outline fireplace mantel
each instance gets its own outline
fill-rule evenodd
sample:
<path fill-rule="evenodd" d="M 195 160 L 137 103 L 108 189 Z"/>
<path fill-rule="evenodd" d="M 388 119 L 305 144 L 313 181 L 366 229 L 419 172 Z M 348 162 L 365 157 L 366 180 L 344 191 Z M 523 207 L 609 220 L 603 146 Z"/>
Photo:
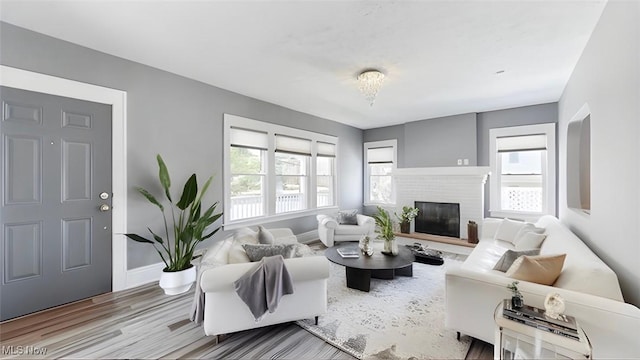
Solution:
<path fill-rule="evenodd" d="M 467 221 L 474 221 L 480 225 L 484 216 L 484 187 L 490 171 L 490 167 L 460 166 L 458 167 L 403 168 L 396 169 L 393 174 L 396 187 L 396 206 L 400 209 L 404 206 L 414 206 L 414 201 L 443 202 L 460 204 L 460 238 L 467 238 Z"/>
<path fill-rule="evenodd" d="M 463 166 L 457 167 L 435 167 L 413 168 L 398 168 L 392 173 L 396 176 L 417 176 L 421 175 L 436 176 L 486 176 L 490 174 L 490 167 Z"/>

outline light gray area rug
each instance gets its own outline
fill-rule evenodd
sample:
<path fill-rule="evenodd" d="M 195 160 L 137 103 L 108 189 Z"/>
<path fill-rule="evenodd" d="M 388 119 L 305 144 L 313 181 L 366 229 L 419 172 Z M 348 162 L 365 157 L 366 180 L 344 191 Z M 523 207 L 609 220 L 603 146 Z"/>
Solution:
<path fill-rule="evenodd" d="M 397 277 L 392 280 L 372 279 L 370 293 L 346 288 L 345 267 L 331 263 L 331 272 L 328 284 L 328 313 L 320 318 L 317 326 L 310 320 L 297 321 L 298 325 L 335 346 L 361 359 L 464 359 L 470 345 L 470 339 L 464 336 L 461 341 L 457 341 L 455 331 L 445 329 L 444 322 L 444 277 L 446 269 L 451 266 L 458 266 L 464 256 L 445 253 L 445 264 L 441 266 L 413 263 L 413 277 Z"/>

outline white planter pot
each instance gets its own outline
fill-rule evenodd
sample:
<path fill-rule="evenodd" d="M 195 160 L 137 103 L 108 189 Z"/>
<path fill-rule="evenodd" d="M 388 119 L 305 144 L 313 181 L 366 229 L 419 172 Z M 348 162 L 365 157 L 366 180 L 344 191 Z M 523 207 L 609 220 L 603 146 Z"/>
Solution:
<path fill-rule="evenodd" d="M 196 278 L 196 268 L 197 267 L 193 266 L 185 270 L 180 271 L 176 272 L 162 272 L 159 283 L 159 286 L 164 290 L 166 295 L 175 295 L 183 293 L 188 291 L 194 282 Z"/>

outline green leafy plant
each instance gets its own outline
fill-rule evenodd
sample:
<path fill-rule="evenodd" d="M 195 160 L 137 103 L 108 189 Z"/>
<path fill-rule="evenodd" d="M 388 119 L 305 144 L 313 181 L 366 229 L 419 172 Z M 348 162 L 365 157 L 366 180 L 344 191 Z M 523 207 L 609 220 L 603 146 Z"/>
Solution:
<path fill-rule="evenodd" d="M 401 214 L 394 213 L 399 222 L 404 223 L 408 223 L 412 221 L 418 215 L 419 209 L 417 208 L 407 206 L 403 206 Z"/>
<path fill-rule="evenodd" d="M 209 177 L 198 194 L 197 174 L 192 174 L 186 182 L 178 202 L 174 204 L 170 192 L 171 181 L 168 170 L 161 156 L 157 155 L 159 171 L 158 179 L 164 191 L 164 195 L 169 202 L 170 216 L 172 223 L 170 228 L 165 207 L 155 196 L 143 188 L 137 186 L 136 190 L 150 202 L 158 207 L 163 216 L 165 237 L 160 236 L 148 227 L 152 237 L 146 238 L 137 234 L 129 233 L 124 235 L 137 242 L 152 244 L 166 266 L 164 272 L 172 272 L 184 270 L 192 267 L 191 262 L 196 245 L 202 241 L 212 236 L 219 231 L 220 227 L 210 230 L 206 233 L 207 229 L 222 216 L 222 212 L 214 213 L 219 202 L 214 203 L 203 211 L 201 202 L 210 185 L 213 177 Z"/>
<path fill-rule="evenodd" d="M 388 212 L 378 205 L 377 210 L 378 212 L 372 216 L 374 219 L 377 226 L 376 233 L 379 233 L 378 238 L 386 241 L 390 241 L 394 239 L 395 235 L 393 229 L 393 221 L 390 216 Z"/>
<path fill-rule="evenodd" d="M 523 297 L 521 292 L 520 292 L 518 287 L 519 281 L 515 281 L 508 285 L 507 284 L 507 288 L 512 291 L 512 296 L 521 298 Z"/>

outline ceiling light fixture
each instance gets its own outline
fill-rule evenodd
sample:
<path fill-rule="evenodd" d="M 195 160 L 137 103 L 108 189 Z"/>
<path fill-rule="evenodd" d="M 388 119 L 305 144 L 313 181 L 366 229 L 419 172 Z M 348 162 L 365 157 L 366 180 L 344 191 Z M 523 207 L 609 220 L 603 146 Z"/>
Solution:
<path fill-rule="evenodd" d="M 361 73 L 357 77 L 359 84 L 359 88 L 372 107 L 375 100 L 378 92 L 383 82 L 385 75 L 381 72 L 377 70 L 366 70 Z"/>

